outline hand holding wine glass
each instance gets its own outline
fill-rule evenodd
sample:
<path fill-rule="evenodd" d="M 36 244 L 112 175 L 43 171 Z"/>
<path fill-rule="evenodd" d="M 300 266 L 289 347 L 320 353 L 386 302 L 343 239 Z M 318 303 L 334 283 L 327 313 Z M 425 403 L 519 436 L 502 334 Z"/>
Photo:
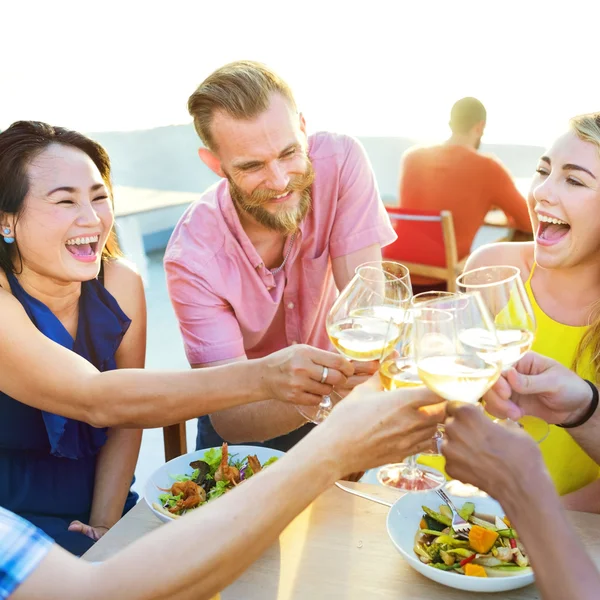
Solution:
<path fill-rule="evenodd" d="M 326 323 L 328 334 L 332 343 L 343 356 L 351 361 L 368 362 L 380 359 L 386 347 L 393 348 L 400 335 L 400 328 L 411 294 L 409 287 L 396 275 L 399 267 L 406 268 L 398 263 L 391 263 L 388 270 L 382 269 L 382 263 L 377 266 L 369 266 L 359 267 L 354 277 L 338 297 L 329 312 Z M 297 407 L 303 416 L 316 423 L 322 422 L 331 411 L 332 406 L 330 397 L 325 397 L 316 412 L 301 406 Z"/>
<path fill-rule="evenodd" d="M 546 423 L 558 424 L 575 422 L 589 409 L 593 394 L 589 384 L 572 370 L 551 358 L 529 351 L 518 363 L 504 373 L 494 386 L 490 389 L 484 398 L 486 406 L 490 413 L 503 418 L 510 417 L 519 419 L 526 414 L 543 419 Z"/>

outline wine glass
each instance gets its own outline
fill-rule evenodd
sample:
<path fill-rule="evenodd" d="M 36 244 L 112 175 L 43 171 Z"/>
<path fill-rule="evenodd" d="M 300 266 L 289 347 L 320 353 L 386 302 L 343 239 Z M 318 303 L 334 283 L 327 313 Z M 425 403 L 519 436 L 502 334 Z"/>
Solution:
<path fill-rule="evenodd" d="M 464 331 L 461 340 L 464 345 L 469 345 L 481 352 L 497 353 L 497 359 L 501 362 L 503 370 L 514 365 L 530 350 L 534 340 L 536 325 L 534 312 L 521 278 L 520 271 L 517 267 L 500 265 L 484 267 L 465 272 L 457 278 L 457 284 L 460 291 L 471 292 L 478 291 L 494 320 L 497 340 L 500 344 L 499 351 L 489 347 L 487 333 L 476 329 Z M 544 420 L 534 417 L 527 417 L 523 419 L 527 426 L 528 433 L 539 443 L 549 434 L 549 426 Z M 522 426 L 509 419 L 503 421 L 496 418 L 495 422 L 515 426 Z"/>
<path fill-rule="evenodd" d="M 412 328 L 412 317 L 413 309 L 405 312 L 405 318 L 399 340 L 380 361 L 379 376 L 385 391 L 391 391 L 399 388 L 420 387 L 424 385 L 419 376 L 413 353 L 413 345 L 410 339 Z M 417 462 L 417 455 L 413 455 L 406 458 L 405 462 L 385 465 L 380 468 L 377 473 L 377 479 L 383 485 L 397 489 L 403 492 L 413 492 L 428 491 L 438 489 L 444 485 L 445 479 L 444 475 L 438 471 L 420 466 Z"/>
<path fill-rule="evenodd" d="M 400 279 L 395 276 L 399 263 L 393 263 L 391 271 L 385 270 L 381 262 L 375 266 L 362 266 L 358 268 L 354 277 L 342 291 L 329 311 L 326 321 L 327 332 L 332 343 L 341 354 L 350 360 L 364 362 L 380 359 L 386 347 L 394 347 L 400 335 L 401 324 L 412 294 L 409 287 Z M 331 397 L 325 396 L 315 412 L 309 407 L 297 407 L 301 414 L 314 423 L 320 423 L 327 417 L 332 408 Z"/>
<path fill-rule="evenodd" d="M 386 260 L 381 261 L 371 261 L 363 263 L 356 268 L 355 273 L 362 267 L 373 267 L 389 274 L 398 279 L 407 287 L 411 297 L 413 293 L 409 269 L 404 265 L 396 261 Z"/>
<path fill-rule="evenodd" d="M 485 331 L 490 350 L 497 350 L 499 345 L 493 320 L 481 298 L 478 293 L 466 293 L 442 300 L 429 302 L 416 310 L 413 316 L 413 342 L 418 374 L 425 385 L 439 396 L 447 400 L 477 404 L 482 396 L 490 389 L 500 376 L 501 364 L 497 353 L 481 351 L 462 342 L 464 332 L 473 329 Z"/>
<path fill-rule="evenodd" d="M 462 343 L 461 338 L 464 332 L 475 328 L 487 333 L 490 350 L 497 349 L 499 345 L 493 320 L 483 301 L 478 293 L 465 293 L 452 298 L 431 301 L 417 309 L 413 319 L 414 337 L 414 350 L 419 376 L 427 387 L 446 400 L 477 404 L 482 396 L 488 391 L 497 380 L 501 372 L 501 363 L 494 354 L 481 353 L 477 349 Z M 446 485 L 446 489 L 457 495 L 485 495 L 485 493 L 470 485 L 453 480 Z"/>
<path fill-rule="evenodd" d="M 426 291 L 413 296 L 411 300 L 411 305 L 413 308 L 426 303 L 434 301 L 442 301 L 445 299 L 457 297 L 457 294 L 453 292 L 443 291 Z M 444 434 L 444 428 L 443 424 L 439 424 L 433 440 L 436 451 L 432 450 L 424 452 L 424 454 L 440 454 L 440 445 L 443 440 Z M 438 302 L 437 307 L 442 310 L 444 310 L 444 302 Z M 448 310 L 452 310 L 452 305 L 445 306 Z"/>

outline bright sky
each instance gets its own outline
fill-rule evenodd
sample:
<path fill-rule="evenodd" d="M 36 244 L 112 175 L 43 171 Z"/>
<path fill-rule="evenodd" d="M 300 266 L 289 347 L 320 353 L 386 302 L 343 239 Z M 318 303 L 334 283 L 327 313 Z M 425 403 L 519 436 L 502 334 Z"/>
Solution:
<path fill-rule="evenodd" d="M 0 130 L 16 119 L 37 119 L 86 131 L 141 129 L 190 121 L 186 108 L 187 98 L 199 82 L 215 68 L 233 59 L 248 58 L 267 62 L 291 84 L 310 130 L 329 129 L 356 135 L 406 136 L 425 141 L 446 137 L 449 109 L 456 99 L 471 94 L 482 100 L 489 111 L 485 142 L 545 144 L 572 114 L 600 110 L 600 64 L 598 40 L 600 1 L 570 0 L 555 11 L 546 3 L 523 0 L 440 0 L 416 1 L 262 0 L 171 1 L 103 0 L 96 2 L 8 0 L 0 3 Z"/>

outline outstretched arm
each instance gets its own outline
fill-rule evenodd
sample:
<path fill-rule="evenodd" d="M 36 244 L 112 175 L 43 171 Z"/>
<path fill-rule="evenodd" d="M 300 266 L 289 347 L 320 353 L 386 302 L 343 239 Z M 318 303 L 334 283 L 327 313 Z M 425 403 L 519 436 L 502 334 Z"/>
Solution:
<path fill-rule="evenodd" d="M 444 419 L 444 404 L 426 389 L 413 388 L 387 393 L 373 393 L 358 389 L 334 410 L 328 421 L 314 430 L 281 459 L 227 494 L 178 520 L 151 533 L 100 565 L 91 565 L 76 559 L 59 549 L 54 549 L 14 594 L 14 600 L 31 598 L 90 599 L 118 598 L 142 600 L 191 598 L 202 599 L 210 598 L 229 584 L 254 562 L 276 539 L 285 526 L 322 492 L 345 473 L 395 461 L 428 447 L 438 422 Z M 166 568 L 165 553 L 169 554 Z"/>
<path fill-rule="evenodd" d="M 303 346 L 295 346 L 275 353 L 280 360 L 276 364 L 260 359 L 210 369 L 166 372 L 152 372 L 141 369 L 122 369 L 101 373 L 85 359 L 47 338 L 35 328 L 19 302 L 6 292 L 0 290 L 0 357 L 0 390 L 25 404 L 98 426 L 157 427 L 177 423 L 227 407 L 272 398 L 299 404 L 318 404 L 323 393 L 328 393 L 332 386 L 321 386 L 313 393 L 307 392 L 320 377 L 322 369 L 315 370 L 315 363 L 325 364 L 341 378 L 353 372 L 352 366 L 339 355 Z M 36 366 L 34 378 L 31 373 L 31 364 Z"/>

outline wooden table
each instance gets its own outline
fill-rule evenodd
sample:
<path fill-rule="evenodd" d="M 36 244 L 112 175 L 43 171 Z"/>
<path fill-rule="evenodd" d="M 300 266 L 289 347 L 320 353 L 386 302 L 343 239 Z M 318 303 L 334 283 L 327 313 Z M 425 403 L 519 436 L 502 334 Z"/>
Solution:
<path fill-rule="evenodd" d="M 328 599 L 361 600 L 387 598 L 399 600 L 455 600 L 482 598 L 502 598 L 508 600 L 531 600 L 541 598 L 534 585 L 518 590 L 496 594 L 478 594 L 459 591 L 435 583 L 416 572 L 402 559 L 386 533 L 387 507 L 355 496 L 334 487 L 324 493 L 286 528 L 276 543 L 236 581 L 221 593 L 222 600 L 313 600 Z M 90 561 L 103 561 L 143 535 L 163 525 L 142 501 L 82 557 Z M 600 565 L 600 515 L 571 513 L 570 518 L 594 560 Z M 348 486 L 392 501 L 398 497 L 398 493 L 380 486 L 345 482 Z"/>

